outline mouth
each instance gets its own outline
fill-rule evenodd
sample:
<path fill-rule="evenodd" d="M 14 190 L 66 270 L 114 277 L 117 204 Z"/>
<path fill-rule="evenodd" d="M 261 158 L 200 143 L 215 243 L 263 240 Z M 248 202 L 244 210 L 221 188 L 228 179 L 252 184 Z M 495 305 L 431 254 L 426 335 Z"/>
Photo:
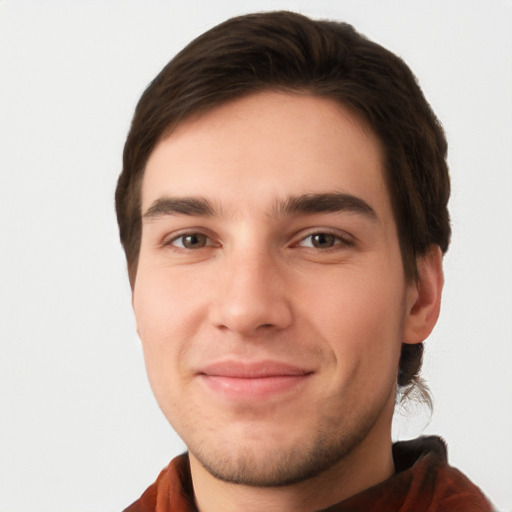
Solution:
<path fill-rule="evenodd" d="M 291 393 L 299 389 L 312 375 L 314 371 L 303 368 L 275 361 L 250 362 L 224 361 L 209 365 L 199 371 L 197 375 L 210 391 L 225 398 L 236 400 L 246 400 L 269 399 L 275 396 Z"/>

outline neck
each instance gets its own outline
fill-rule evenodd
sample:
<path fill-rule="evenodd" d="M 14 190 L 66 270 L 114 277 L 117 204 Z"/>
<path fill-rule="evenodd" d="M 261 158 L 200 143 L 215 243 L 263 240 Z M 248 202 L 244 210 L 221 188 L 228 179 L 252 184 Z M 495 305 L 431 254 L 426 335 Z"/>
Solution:
<path fill-rule="evenodd" d="M 242 510 L 249 512 L 264 510 L 270 512 L 310 512 L 328 507 L 381 482 L 393 475 L 395 471 L 392 454 L 392 447 L 390 427 L 383 434 L 382 429 L 373 430 L 353 451 L 333 466 L 316 477 L 289 486 L 275 487 L 252 487 L 224 482 L 212 476 L 191 453 L 189 454 L 196 505 L 200 512 L 233 512 Z"/>

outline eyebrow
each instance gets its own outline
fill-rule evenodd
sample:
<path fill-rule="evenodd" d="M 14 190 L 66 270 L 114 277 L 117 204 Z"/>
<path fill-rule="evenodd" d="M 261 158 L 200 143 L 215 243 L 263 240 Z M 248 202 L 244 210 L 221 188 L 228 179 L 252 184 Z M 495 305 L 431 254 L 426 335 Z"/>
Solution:
<path fill-rule="evenodd" d="M 150 219 L 154 219 L 158 217 L 172 215 L 206 216 L 213 216 L 215 213 L 215 209 L 210 201 L 204 198 L 198 197 L 166 197 L 155 200 L 143 215 L 143 218 Z"/>
<path fill-rule="evenodd" d="M 273 213 L 278 216 L 284 216 L 294 214 L 308 214 L 338 212 L 350 212 L 360 214 L 372 220 L 377 220 L 377 215 L 375 211 L 367 202 L 360 198 L 351 194 L 343 193 L 313 193 L 297 196 L 292 196 L 282 201 L 277 201 L 273 209 Z"/>
<path fill-rule="evenodd" d="M 271 217 L 283 217 L 295 214 L 309 214 L 339 212 L 350 212 L 360 214 L 371 220 L 377 220 L 377 215 L 374 209 L 364 200 L 354 195 L 343 193 L 312 193 L 276 200 L 271 211 Z M 143 215 L 143 218 L 150 220 L 165 216 L 181 215 L 210 217 L 217 215 L 217 210 L 208 199 L 201 197 L 164 197 L 155 200 Z"/>

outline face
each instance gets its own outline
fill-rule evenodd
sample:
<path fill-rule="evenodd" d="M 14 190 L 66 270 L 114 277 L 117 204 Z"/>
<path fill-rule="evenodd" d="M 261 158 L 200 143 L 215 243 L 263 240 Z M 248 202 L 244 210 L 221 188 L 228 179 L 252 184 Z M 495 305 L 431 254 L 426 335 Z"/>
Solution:
<path fill-rule="evenodd" d="M 162 411 L 189 448 L 191 464 L 199 464 L 221 480 L 252 485 L 280 485 L 300 481 L 338 464 L 343 457 L 368 443 L 389 438 L 399 354 L 413 289 L 405 280 L 395 223 L 384 179 L 383 160 L 378 139 L 351 112 L 327 98 L 273 93 L 262 93 L 237 100 L 183 123 L 156 146 L 147 164 L 142 187 L 143 226 L 139 264 L 133 295 L 133 304 L 150 382 Z"/>

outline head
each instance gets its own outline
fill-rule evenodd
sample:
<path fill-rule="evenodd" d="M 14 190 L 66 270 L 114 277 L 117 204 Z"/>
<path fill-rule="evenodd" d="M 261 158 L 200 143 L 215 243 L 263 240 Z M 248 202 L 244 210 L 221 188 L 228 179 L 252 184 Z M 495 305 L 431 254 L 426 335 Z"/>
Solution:
<path fill-rule="evenodd" d="M 237 17 L 220 24 L 196 39 L 170 61 L 148 87 L 139 101 L 125 146 L 122 171 L 116 192 L 116 208 L 121 240 L 126 255 L 130 282 L 133 288 L 136 279 L 141 237 L 141 188 L 146 163 L 156 144 L 186 119 L 238 98 L 262 91 L 292 92 L 330 98 L 348 108 L 362 118 L 379 139 L 383 149 L 385 177 L 397 226 L 403 264 L 407 279 L 417 279 L 416 261 L 433 245 L 438 245 L 443 253 L 447 250 L 451 234 L 447 206 L 450 190 L 446 159 L 447 144 L 442 128 L 423 95 L 411 71 L 400 58 L 357 32 L 349 24 L 320 20 L 312 20 L 292 12 L 274 12 Z M 418 383 L 423 351 L 423 344 L 403 344 L 398 385 L 408 390 Z"/>
<path fill-rule="evenodd" d="M 422 265 L 435 251 L 446 252 L 451 232 L 448 213 L 449 181 L 446 163 L 446 141 L 441 127 L 419 88 L 411 71 L 400 58 L 356 32 L 350 25 L 328 21 L 316 21 L 288 11 L 241 16 L 222 23 L 194 40 L 167 65 L 148 87 L 138 103 L 124 150 L 123 167 L 116 192 L 116 206 L 121 239 L 126 255 L 131 286 L 136 290 L 143 229 L 143 190 L 149 160 L 160 161 L 157 150 L 166 141 L 196 125 L 202 130 L 201 121 L 218 112 L 227 119 L 238 119 L 229 109 L 232 104 L 245 115 L 255 111 L 250 98 L 263 98 L 263 111 L 267 113 L 273 97 L 295 98 L 307 110 L 313 97 L 320 109 L 330 107 L 353 124 L 370 139 L 380 164 L 382 181 L 396 232 L 400 266 L 406 287 L 421 280 Z M 396 376 L 400 387 L 407 389 L 418 382 L 423 346 L 418 339 L 401 345 Z M 199 207 L 182 203 L 180 209 Z M 200 207 L 208 209 L 211 205 L 207 203 Z"/>

